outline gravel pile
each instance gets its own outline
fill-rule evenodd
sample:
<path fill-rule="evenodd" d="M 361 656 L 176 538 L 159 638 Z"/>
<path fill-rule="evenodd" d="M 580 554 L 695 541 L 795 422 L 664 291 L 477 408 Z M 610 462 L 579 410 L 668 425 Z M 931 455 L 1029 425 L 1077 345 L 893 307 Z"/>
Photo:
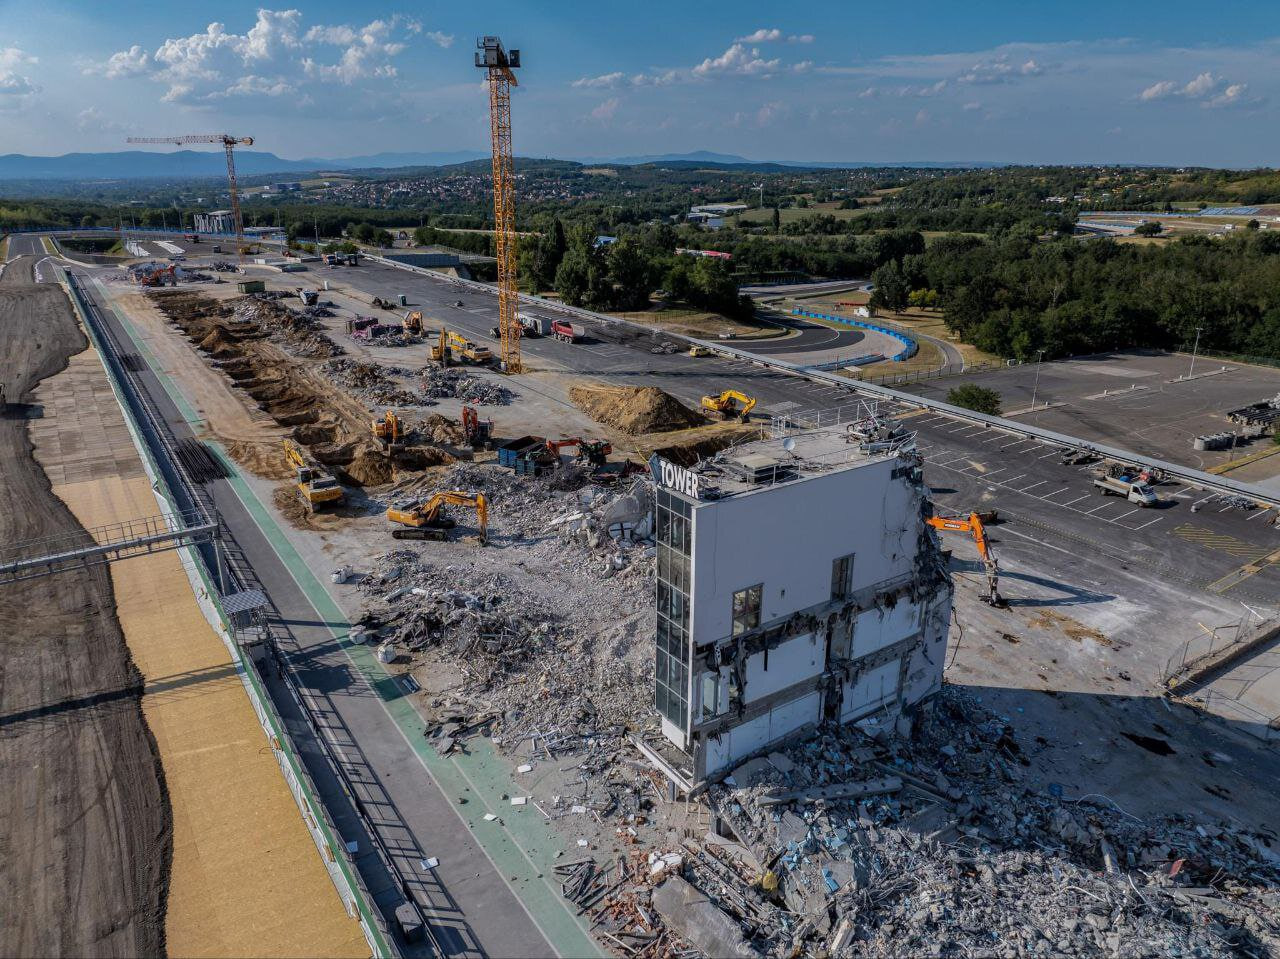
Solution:
<path fill-rule="evenodd" d="M 508 405 L 514 397 L 513 392 L 505 387 L 459 369 L 430 366 L 422 368 L 422 393 L 434 399 L 455 398 L 472 405 Z"/>
<path fill-rule="evenodd" d="M 392 377 L 412 375 L 406 370 L 339 357 L 323 364 L 322 369 L 326 376 L 350 393 L 380 406 L 407 407 L 427 405 L 420 394 L 401 388 Z"/>
<path fill-rule="evenodd" d="M 323 331 L 323 326 L 314 318 L 276 302 L 291 295 L 279 290 L 253 294 L 232 301 L 233 315 L 238 321 L 256 324 L 269 333 L 271 341 L 292 355 L 305 358 L 329 358 L 343 355 L 345 351 Z"/>

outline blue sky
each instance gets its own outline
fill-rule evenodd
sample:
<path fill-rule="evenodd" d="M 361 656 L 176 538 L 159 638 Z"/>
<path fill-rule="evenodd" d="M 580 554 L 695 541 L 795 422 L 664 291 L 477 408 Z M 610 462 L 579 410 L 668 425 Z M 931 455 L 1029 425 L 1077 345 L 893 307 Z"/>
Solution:
<path fill-rule="evenodd" d="M 486 100 L 471 53 L 476 35 L 493 31 L 524 53 L 521 85 L 513 101 L 515 148 L 519 155 L 577 157 L 713 150 L 760 159 L 887 161 L 1125 162 L 1243 166 L 1274 164 L 1280 152 L 1280 26 L 1274 1 L 1096 0 L 920 0 L 899 4 L 813 0 L 805 4 L 692 2 L 427 3 L 187 4 L 146 0 L 107 4 L 0 0 L 0 151 L 35 154 L 124 149 L 125 136 L 224 131 L 256 137 L 259 148 L 287 157 L 340 156 L 389 151 L 487 149 Z"/>

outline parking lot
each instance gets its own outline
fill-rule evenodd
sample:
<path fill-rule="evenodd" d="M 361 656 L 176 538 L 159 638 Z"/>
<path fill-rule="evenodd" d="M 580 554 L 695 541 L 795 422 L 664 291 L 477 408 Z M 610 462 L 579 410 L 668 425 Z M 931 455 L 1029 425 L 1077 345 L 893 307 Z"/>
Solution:
<path fill-rule="evenodd" d="M 1191 445 L 1195 436 L 1233 430 L 1227 411 L 1271 398 L 1280 393 L 1280 370 L 1198 358 L 1193 379 L 1181 379 L 1190 371 L 1191 357 L 1180 354 L 1136 352 L 1090 356 L 1037 365 L 1033 363 L 980 374 L 942 378 L 904 386 L 904 390 L 944 401 L 950 389 L 967 382 L 999 391 L 1004 414 L 1023 422 L 1203 470 L 1268 448 L 1270 438 L 1242 444 L 1234 451 L 1195 451 Z M 1251 483 L 1280 475 L 1280 455 L 1260 462 L 1232 475 Z M 1036 410 L 1030 410 L 1034 393 Z"/>

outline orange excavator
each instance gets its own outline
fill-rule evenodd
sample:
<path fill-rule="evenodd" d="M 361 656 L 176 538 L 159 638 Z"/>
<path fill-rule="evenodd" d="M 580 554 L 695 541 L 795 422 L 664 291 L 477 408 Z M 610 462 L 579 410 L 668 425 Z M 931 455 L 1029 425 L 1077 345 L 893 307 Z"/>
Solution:
<path fill-rule="evenodd" d="M 968 533 L 972 536 L 983 564 L 986 576 L 986 591 L 980 598 L 986 603 L 996 608 L 1006 608 L 1008 604 L 998 592 L 999 567 L 997 559 L 991 549 L 983 522 L 978 513 L 974 512 L 967 517 L 927 517 L 926 522 L 933 528 L 945 531 Z"/>
<path fill-rule="evenodd" d="M 375 419 L 371 421 L 371 432 L 377 439 L 381 440 L 390 452 L 399 447 L 403 440 L 404 432 L 402 422 L 394 411 L 387 410 L 381 420 Z"/>
<path fill-rule="evenodd" d="M 405 528 L 392 529 L 392 536 L 397 539 L 445 540 L 447 536 L 447 531 L 457 525 L 453 519 L 443 515 L 443 507 L 447 505 L 468 507 L 476 511 L 479 530 L 479 541 L 482 546 L 487 544 L 487 502 L 483 494 L 461 491 L 438 491 L 425 500 L 411 500 L 394 503 L 385 513 L 389 521 Z"/>

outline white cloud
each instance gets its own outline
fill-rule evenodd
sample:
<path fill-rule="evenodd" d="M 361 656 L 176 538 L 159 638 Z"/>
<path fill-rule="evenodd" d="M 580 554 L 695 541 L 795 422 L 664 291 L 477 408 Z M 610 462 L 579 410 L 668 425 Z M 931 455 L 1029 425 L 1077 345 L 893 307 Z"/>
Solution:
<path fill-rule="evenodd" d="M 670 69 L 651 73 L 634 75 L 631 80 L 631 84 L 638 87 L 647 86 L 667 86 L 690 79 L 691 72 L 677 69 Z"/>
<path fill-rule="evenodd" d="M 429 31 L 425 33 L 426 37 L 443 49 L 449 49 L 453 44 L 455 39 L 454 35 L 444 33 L 440 31 Z"/>
<path fill-rule="evenodd" d="M 813 61 L 809 60 L 804 60 L 796 63 L 791 66 L 792 72 L 799 73 L 808 72 L 813 66 Z"/>
<path fill-rule="evenodd" d="M 1219 80 L 1207 71 L 1200 74 L 1190 81 L 1186 85 L 1181 91 L 1183 95 L 1194 98 L 1199 98 L 1211 92 L 1218 86 Z"/>
<path fill-rule="evenodd" d="M 1244 95 L 1248 88 L 1246 83 L 1235 83 L 1227 86 L 1222 93 L 1205 102 L 1205 107 L 1218 107 L 1231 105 L 1242 102 Z"/>
<path fill-rule="evenodd" d="M 779 28 L 760 28 L 747 36 L 736 38 L 735 43 L 758 43 L 782 40 L 783 34 Z"/>
<path fill-rule="evenodd" d="M 0 110 L 16 109 L 26 105 L 29 98 L 42 89 L 28 76 L 18 72 L 16 68 L 26 65 L 38 63 L 38 59 L 15 47 L 0 48 Z"/>
<path fill-rule="evenodd" d="M 103 115 L 97 108 L 92 106 L 78 112 L 76 119 L 76 127 L 80 132 L 103 133 L 115 133 L 125 130 L 124 125 Z"/>
<path fill-rule="evenodd" d="M 781 63 L 780 59 L 764 60 L 757 48 L 749 48 L 741 43 L 734 43 L 719 57 L 705 59 L 691 70 L 696 77 L 707 77 L 715 75 L 729 75 L 762 76 L 777 72 Z"/>
<path fill-rule="evenodd" d="M 971 101 L 963 104 L 962 109 L 968 112 L 979 110 L 982 108 L 982 103 L 977 101 Z"/>
<path fill-rule="evenodd" d="M 975 63 L 956 78 L 957 82 L 971 84 L 1010 83 L 1021 77 L 1038 76 L 1044 73 L 1044 68 L 1033 58 L 1020 63 L 1011 62 L 1006 55 L 992 59 Z"/>
<path fill-rule="evenodd" d="M 589 118 L 602 123 L 610 121 L 614 116 L 620 104 L 620 100 L 616 97 L 612 97 L 602 102 L 589 112 Z"/>
<path fill-rule="evenodd" d="M 1249 84 L 1242 82 L 1228 83 L 1222 76 L 1218 76 L 1209 71 L 1203 71 L 1184 84 L 1170 80 L 1160 81 L 1145 88 L 1138 94 L 1139 100 L 1148 102 L 1176 98 L 1200 101 L 1203 107 L 1210 108 L 1229 106 L 1249 102 L 1245 96 Z"/>
<path fill-rule="evenodd" d="M 232 32 L 221 22 L 210 23 L 203 32 L 164 40 L 151 55 L 136 45 L 111 55 L 105 62 L 85 68 L 112 79 L 139 75 L 165 86 L 164 101 L 192 104 L 205 103 L 233 97 L 277 97 L 300 95 L 308 84 L 331 83 L 351 85 L 361 81 L 396 77 L 395 61 L 407 48 L 407 39 L 423 32 L 420 22 L 398 14 L 360 26 L 319 24 L 304 28 L 303 13 L 295 9 L 258 9 L 254 22 L 243 34 Z M 443 49 L 452 44 L 453 36 L 432 30 L 424 35 Z"/>
<path fill-rule="evenodd" d="M 602 88 L 607 89 L 616 87 L 624 78 L 624 74 L 620 71 L 593 77 L 582 77 L 572 82 L 571 86 L 577 88 Z"/>
<path fill-rule="evenodd" d="M 1147 101 L 1161 99 L 1174 94 L 1178 89 L 1177 84 L 1172 81 L 1160 81 L 1142 90 L 1138 97 L 1142 100 Z"/>
<path fill-rule="evenodd" d="M 788 43 L 795 43 L 806 44 L 814 42 L 815 38 L 812 34 L 786 35 L 779 28 L 761 28 L 746 36 L 737 38 L 733 42 L 738 43 L 752 44 L 770 42 L 776 42 L 784 40 Z"/>

